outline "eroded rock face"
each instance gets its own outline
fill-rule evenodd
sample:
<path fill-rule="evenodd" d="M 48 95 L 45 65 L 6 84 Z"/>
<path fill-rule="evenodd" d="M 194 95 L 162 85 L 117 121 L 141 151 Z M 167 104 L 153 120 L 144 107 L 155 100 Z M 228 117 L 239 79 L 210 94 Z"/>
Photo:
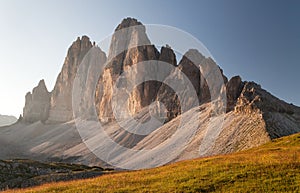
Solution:
<path fill-rule="evenodd" d="M 119 118 L 126 118 L 135 114 L 140 111 L 143 107 L 147 106 L 156 99 L 156 95 L 161 83 L 154 81 L 144 81 L 149 74 L 153 73 L 153 74 L 157 73 L 156 65 L 143 65 L 143 61 L 155 61 L 159 60 L 160 55 L 157 49 L 150 42 L 145 31 L 145 27 L 141 23 L 134 19 L 126 18 L 122 22 L 117 28 L 115 34 L 113 35 L 110 47 L 108 59 L 108 64 L 99 80 L 96 96 L 96 102 L 100 121 L 105 122 L 113 120 L 114 118 L 112 107 L 113 106 L 117 108 L 119 113 Z M 117 87 L 119 100 L 112 100 L 114 87 Z M 129 99 L 124 101 L 124 108 L 118 107 L 123 99 Z M 134 87 L 131 91 L 130 89 L 130 85 Z M 126 72 L 126 75 L 121 73 Z M 139 82 L 143 82 L 140 85 Z"/>
<path fill-rule="evenodd" d="M 232 77 L 226 85 L 227 103 L 227 111 L 229 111 L 233 110 L 234 107 L 238 98 L 240 95 L 243 88 L 244 82 L 243 84 L 242 80 L 240 76 L 234 76 L 236 77 Z"/>
<path fill-rule="evenodd" d="M 194 49 L 192 49 L 187 52 L 186 52 L 181 60 L 178 65 L 181 71 L 188 77 L 192 84 L 198 96 L 200 96 L 201 88 L 200 89 L 201 83 L 201 78 L 200 65 L 203 61 L 205 58 L 203 55 L 196 50 Z"/>
<path fill-rule="evenodd" d="M 48 91 L 45 84 L 44 80 L 41 80 L 38 85 L 38 86 L 33 89 L 32 93 L 28 92 L 26 95 L 25 100 L 25 106 L 23 110 L 23 120 L 27 122 L 45 121 L 48 119 L 50 104 L 50 98 L 51 94 Z"/>
<path fill-rule="evenodd" d="M 299 132 L 300 120 L 300 108 L 291 104 L 285 102 L 272 95 L 264 89 L 259 85 L 254 82 L 244 82 L 242 90 L 237 100 L 236 104 L 234 108 L 234 113 L 240 115 L 242 114 L 251 117 L 256 114 L 260 114 L 265 122 L 265 129 L 271 139 L 293 134 Z"/>
<path fill-rule="evenodd" d="M 82 38 L 78 38 L 71 46 L 68 51 L 64 64 L 60 73 L 58 76 L 54 89 L 52 92 L 48 122 L 67 122 L 73 118 L 72 103 L 72 96 L 73 82 L 77 73 L 77 69 L 86 53 L 91 49 L 93 45 L 87 36 L 83 36 Z"/>
<path fill-rule="evenodd" d="M 174 52 L 170 46 L 168 45 L 161 47 L 159 59 L 159 61 L 165 62 L 173 65 L 174 66 L 178 65 L 177 64 L 176 56 Z"/>
<path fill-rule="evenodd" d="M 220 92 L 222 88 L 222 83 L 227 83 L 227 78 L 223 74 L 222 70 L 218 68 L 214 61 L 210 58 L 206 58 L 200 53 L 194 49 L 190 49 L 185 53 L 183 57 L 179 63 L 177 68 L 167 77 L 162 85 L 159 90 L 157 97 L 157 101 L 162 102 L 167 110 L 166 122 L 171 120 L 180 114 L 194 107 L 207 102 L 211 101 L 211 92 L 214 92 L 215 95 Z M 169 86 L 172 82 L 179 82 L 174 89 Z M 212 88 L 210 91 L 206 78 L 209 77 L 210 84 Z M 187 87 L 190 83 L 191 87 Z M 182 99 L 178 99 L 180 95 Z M 216 73 L 221 71 L 221 74 Z"/>
<path fill-rule="evenodd" d="M 103 69 L 107 59 L 105 53 L 97 46 L 93 46 L 89 51 L 84 58 L 77 72 L 77 76 L 75 77 L 73 89 L 73 101 L 72 106 L 75 117 L 73 118 L 79 118 L 92 119 L 97 120 L 97 113 L 95 110 L 95 89 L 97 85 L 99 77 Z"/>
<path fill-rule="evenodd" d="M 283 113 L 288 115 L 292 115 L 299 112 L 299 107 L 297 107 L 291 104 L 289 104 L 275 97 L 265 90 L 261 88 L 261 86 L 254 82 L 244 82 L 244 85 L 240 94 L 237 100 L 234 110 L 238 113 L 245 113 L 249 114 L 257 112 L 261 112 L 263 113 L 268 112 Z"/>

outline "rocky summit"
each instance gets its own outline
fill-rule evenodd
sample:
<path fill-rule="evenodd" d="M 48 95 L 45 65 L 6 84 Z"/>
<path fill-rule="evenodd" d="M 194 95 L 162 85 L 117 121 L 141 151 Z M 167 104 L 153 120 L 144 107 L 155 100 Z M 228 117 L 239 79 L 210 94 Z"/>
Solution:
<path fill-rule="evenodd" d="M 83 125 L 87 132 L 96 126 L 97 121 L 104 125 L 104 129 L 111 139 L 123 146 L 131 149 L 142 150 L 156 148 L 160 150 L 160 154 L 141 154 L 136 158 L 137 162 L 131 162 L 129 152 L 111 152 L 111 160 L 116 161 L 122 160 L 127 168 L 139 168 L 155 166 L 164 159 L 170 162 L 204 156 L 234 152 L 261 145 L 275 138 L 300 132 L 300 108 L 282 101 L 265 90 L 257 83 L 245 81 L 239 76 L 228 79 L 212 58 L 204 56 L 197 50 L 193 49 L 187 50 L 181 59 L 177 58 L 175 53 L 169 45 L 163 46 L 159 49 L 153 45 L 147 35 L 145 26 L 134 18 L 126 18 L 118 25 L 112 38 L 108 53 L 105 53 L 86 36 L 79 38 L 70 46 L 61 71 L 58 76 L 53 90 L 49 93 L 43 80 L 30 92 L 26 94 L 26 99 L 22 120 L 12 126 L 0 130 L 0 145 L 7 147 L 7 151 L 1 152 L 0 159 L 7 159 L 13 157 L 34 158 L 40 160 L 56 160 L 102 166 L 105 163 L 90 151 L 85 144 L 90 143 L 95 151 L 100 147 L 111 148 L 105 140 L 96 141 L 103 138 L 100 133 L 94 133 L 83 141 L 79 135 L 74 120 L 74 112 L 85 112 L 76 117 L 87 121 Z M 175 140 L 172 151 L 165 147 L 167 139 L 171 139 L 176 133 L 179 124 L 182 128 L 180 136 L 186 136 L 184 147 L 176 149 L 176 145 L 181 142 Z M 225 106 L 225 110 L 222 116 L 222 129 L 214 133 L 215 139 L 206 139 L 207 127 L 217 128 L 221 120 L 219 113 L 212 110 L 215 105 Z M 141 131 L 146 128 L 139 124 L 149 121 L 154 114 L 161 124 L 151 132 L 146 134 Z M 79 70 L 79 65 L 87 60 L 86 55 L 93 55 L 95 63 L 102 65 L 106 64 L 104 68 L 97 66 L 92 66 L 88 69 L 83 68 Z M 89 75 L 98 71 L 102 72 L 99 77 L 90 76 L 77 82 L 76 75 L 79 71 Z M 78 109 L 73 109 L 72 99 L 75 88 L 82 95 L 80 101 L 75 101 Z M 216 104 L 218 93 L 225 93 L 226 104 Z M 189 84 L 194 91 L 195 97 L 189 95 L 186 88 Z M 164 62 L 173 67 L 162 71 L 160 67 Z M 221 77 L 214 82 L 208 82 L 207 77 Z M 126 131 L 124 127 L 134 129 L 137 133 Z M 150 76 L 163 81 L 147 80 Z M 115 87 L 119 90 L 118 95 L 114 97 Z M 151 65 L 142 65 L 148 61 L 152 61 Z M 180 83 L 171 88 L 169 84 Z M 140 83 L 131 88 L 131 83 Z M 203 151 L 199 155 L 199 146 Z M 184 96 L 184 100 L 180 100 L 180 96 Z M 148 107 L 153 107 L 153 113 Z M 155 158 L 149 160 L 149 155 Z M 96 114 L 97 120 L 92 118 Z M 74 89 L 74 80 L 77 85 Z M 94 105 L 96 113 L 92 110 Z M 188 134 L 193 130 L 193 135 Z M 201 64 L 201 70 L 197 69 Z"/>

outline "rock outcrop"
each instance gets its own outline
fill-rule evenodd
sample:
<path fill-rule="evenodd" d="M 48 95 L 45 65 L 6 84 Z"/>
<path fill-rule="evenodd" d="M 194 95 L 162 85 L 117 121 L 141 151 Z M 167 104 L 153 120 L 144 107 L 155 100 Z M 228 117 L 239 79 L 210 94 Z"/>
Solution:
<path fill-rule="evenodd" d="M 25 106 L 23 110 L 23 120 L 27 122 L 34 123 L 32 122 L 40 121 L 45 122 L 48 118 L 49 115 L 50 101 L 51 94 L 48 91 L 45 84 L 44 80 L 41 80 L 38 85 L 38 86 L 33 89 L 32 93 L 28 92 L 26 95 L 25 100 Z"/>

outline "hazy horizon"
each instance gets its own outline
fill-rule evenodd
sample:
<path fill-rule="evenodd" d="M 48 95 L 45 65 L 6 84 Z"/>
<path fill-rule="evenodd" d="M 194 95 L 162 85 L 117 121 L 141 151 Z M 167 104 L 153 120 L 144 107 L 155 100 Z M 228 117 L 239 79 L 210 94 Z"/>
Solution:
<path fill-rule="evenodd" d="M 78 36 L 86 35 L 90 37 L 92 41 L 98 42 L 110 35 L 123 18 L 133 17 L 145 24 L 159 24 L 173 26 L 191 34 L 202 42 L 212 54 L 228 78 L 239 74 L 244 80 L 257 82 L 265 89 L 286 102 L 300 106 L 299 76 L 300 68 L 300 22 L 299 1 L 247 1 L 241 2 L 236 0 L 226 1 L 191 1 L 187 2 L 179 1 L 153 1 L 149 2 L 133 0 L 128 3 L 121 1 L 56 1 L 40 2 L 31 0 L 26 2 L 18 1 L 0 1 L 0 20 L 2 28 L 0 32 L 1 43 L 0 48 L 0 62 L 1 68 L 0 77 L 1 85 L 0 114 L 19 116 L 25 103 L 25 94 L 30 91 L 38 84 L 39 80 L 44 79 L 50 92 L 53 88 L 57 77 L 62 67 L 68 48 Z"/>

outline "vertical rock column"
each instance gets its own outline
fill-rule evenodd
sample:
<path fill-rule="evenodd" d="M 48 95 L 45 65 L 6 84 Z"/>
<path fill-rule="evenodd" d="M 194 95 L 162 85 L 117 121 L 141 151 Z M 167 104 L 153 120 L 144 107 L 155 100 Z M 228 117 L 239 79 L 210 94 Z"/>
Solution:
<path fill-rule="evenodd" d="M 33 89 L 32 93 L 28 92 L 26 95 L 25 100 L 25 106 L 23 110 L 23 120 L 30 123 L 38 121 L 42 121 L 43 122 L 47 120 L 49 115 L 50 99 L 51 94 L 48 91 L 45 84 L 44 80 L 41 80 L 38 85 L 38 86 Z"/>

